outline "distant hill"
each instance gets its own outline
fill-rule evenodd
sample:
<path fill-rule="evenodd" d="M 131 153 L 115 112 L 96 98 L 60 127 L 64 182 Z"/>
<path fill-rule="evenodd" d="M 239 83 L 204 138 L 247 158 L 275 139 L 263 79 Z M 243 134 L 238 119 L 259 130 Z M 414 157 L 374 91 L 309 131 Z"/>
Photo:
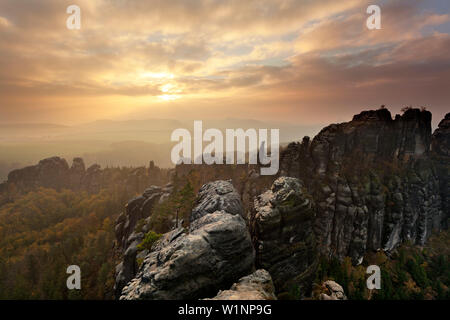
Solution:
<path fill-rule="evenodd" d="M 137 119 L 135 120 L 99 120 L 79 125 L 69 126 L 47 123 L 30 123 L 0 124 L 0 182 L 6 179 L 7 174 L 10 170 L 33 164 L 42 159 L 57 155 L 69 159 L 76 157 L 83 157 L 87 166 L 96 163 L 104 167 L 121 165 L 132 166 L 141 166 L 147 164 L 151 160 L 161 167 L 172 167 L 170 156 L 170 149 L 175 144 L 170 141 L 172 131 L 179 128 L 193 129 L 193 120 L 155 119 Z M 280 130 L 280 143 L 284 144 L 291 141 L 300 141 L 305 135 L 314 136 L 322 126 L 318 125 L 297 125 L 286 123 L 273 123 L 250 119 L 227 118 L 225 119 L 207 120 L 203 121 L 204 130 L 208 128 L 216 128 L 221 130 L 241 128 L 246 129 L 276 128 Z"/>

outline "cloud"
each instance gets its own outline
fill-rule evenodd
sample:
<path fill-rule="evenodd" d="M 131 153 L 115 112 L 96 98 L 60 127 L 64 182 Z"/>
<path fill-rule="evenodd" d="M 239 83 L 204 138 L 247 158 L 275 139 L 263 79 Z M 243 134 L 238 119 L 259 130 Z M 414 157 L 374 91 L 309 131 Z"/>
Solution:
<path fill-rule="evenodd" d="M 21 119 L 24 110 L 34 110 L 29 116 L 61 119 L 65 110 L 74 120 L 97 117 L 100 110 L 118 114 L 147 109 L 166 115 L 191 108 L 191 116 L 240 112 L 249 117 L 276 117 L 306 121 L 305 112 L 312 114 L 318 110 L 330 116 L 338 116 L 372 103 L 428 103 L 442 109 L 448 95 L 443 88 L 449 73 L 449 35 L 435 28 L 450 21 L 448 11 L 423 9 L 419 0 L 376 1 L 382 6 L 382 30 L 369 31 L 365 26 L 367 4 L 374 2 L 365 0 L 277 1 L 155 0 L 149 1 L 127 0 L 77 0 L 82 12 L 82 28 L 78 31 L 67 30 L 65 23 L 68 16 L 65 10 L 72 1 L 50 0 L 31 0 L 24 2 L 4 0 L 0 3 L 0 100 L 2 117 Z M 159 98 L 162 94 L 178 96 L 179 100 L 164 104 Z M 95 104 L 97 112 L 87 111 Z M 239 108 L 227 107 L 228 102 Z M 109 110 L 103 103 L 110 103 Z"/>
<path fill-rule="evenodd" d="M 296 42 L 297 51 L 302 53 L 314 51 L 335 50 L 343 50 L 348 51 L 357 48 L 390 44 L 393 44 L 422 36 L 425 28 L 442 24 L 450 20 L 449 14 L 439 14 L 423 12 L 414 6 L 406 6 L 404 2 L 394 1 L 382 6 L 382 29 L 374 31 L 370 30 L 365 27 L 367 16 L 363 11 L 359 10 L 353 11 L 347 15 L 329 20 L 324 20 L 313 25 L 300 34 Z"/>

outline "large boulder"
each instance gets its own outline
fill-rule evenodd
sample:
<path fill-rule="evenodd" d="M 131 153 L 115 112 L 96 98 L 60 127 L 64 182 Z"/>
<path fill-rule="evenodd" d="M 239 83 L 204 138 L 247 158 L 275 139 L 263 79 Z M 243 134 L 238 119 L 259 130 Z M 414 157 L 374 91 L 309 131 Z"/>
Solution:
<path fill-rule="evenodd" d="M 256 258 L 257 267 L 266 269 L 271 274 L 277 293 L 297 291 L 303 297 L 311 290 L 310 285 L 317 266 L 317 252 L 313 228 L 314 216 L 314 208 L 312 200 L 300 180 L 296 178 L 286 177 L 280 177 L 275 181 L 270 189 L 256 198 L 254 206 L 255 210 L 254 221 L 252 231 L 255 238 Z"/>
<path fill-rule="evenodd" d="M 204 186 L 202 190 L 216 190 L 216 192 L 210 192 L 210 197 L 201 192 L 200 193 L 196 208 L 188 231 L 180 228 L 167 233 L 155 244 L 145 258 L 137 276 L 124 287 L 120 299 L 192 299 L 203 298 L 214 295 L 218 290 L 229 288 L 235 280 L 250 273 L 254 267 L 254 252 L 250 236 L 244 220 L 240 214 L 242 207 L 238 208 L 234 206 L 228 207 L 225 200 L 220 197 L 234 199 L 238 196 L 231 183 L 223 181 L 217 181 Z M 225 205 L 214 208 L 231 208 L 231 213 L 222 210 L 210 212 L 198 208 L 211 208 L 208 204 L 213 202 Z"/>
<path fill-rule="evenodd" d="M 276 300 L 275 291 L 271 276 L 265 269 L 260 269 L 247 276 L 241 278 L 238 282 L 233 284 L 229 290 L 220 291 L 216 296 L 210 299 L 204 299 L 207 300 Z"/>
<path fill-rule="evenodd" d="M 243 210 L 241 200 L 239 195 L 229 181 L 218 180 L 212 183 L 208 183 L 202 186 L 199 192 L 196 204 L 191 214 L 190 220 L 193 221 L 206 214 L 218 211 L 224 211 L 230 214 L 234 214 L 243 215 Z"/>

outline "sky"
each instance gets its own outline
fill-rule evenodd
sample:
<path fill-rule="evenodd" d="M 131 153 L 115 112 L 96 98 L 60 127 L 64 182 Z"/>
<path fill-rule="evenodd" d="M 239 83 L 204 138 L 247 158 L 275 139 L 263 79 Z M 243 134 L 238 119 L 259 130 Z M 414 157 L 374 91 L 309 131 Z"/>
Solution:
<path fill-rule="evenodd" d="M 179 119 L 198 119 L 239 118 L 278 121 L 300 124 L 325 124 L 350 120 L 353 114 L 385 105 L 395 114 L 404 106 L 424 107 L 433 112 L 434 127 L 450 108 L 450 2 L 446 0 L 398 0 L 386 1 L 344 0 L 245 0 L 70 0 L 0 0 L 0 123 L 37 122 L 68 124 L 79 124 L 101 119 L 118 120 L 156 118 Z M 381 30 L 370 30 L 366 27 L 367 7 L 375 3 L 381 7 Z M 74 3 L 81 8 L 81 30 L 68 30 L 66 8 Z"/>

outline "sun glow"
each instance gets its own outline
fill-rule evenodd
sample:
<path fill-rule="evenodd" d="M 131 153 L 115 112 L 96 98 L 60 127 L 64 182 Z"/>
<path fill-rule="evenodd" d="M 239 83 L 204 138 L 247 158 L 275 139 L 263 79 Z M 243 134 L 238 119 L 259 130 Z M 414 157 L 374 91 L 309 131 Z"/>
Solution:
<path fill-rule="evenodd" d="M 174 89 L 175 89 L 175 85 L 171 83 L 167 83 L 167 84 L 162 85 L 160 88 L 161 91 L 165 93 L 171 92 L 173 88 Z"/>
<path fill-rule="evenodd" d="M 180 95 L 168 94 L 164 94 L 159 96 L 158 97 L 158 98 L 164 101 L 170 101 L 179 99 L 181 97 Z"/>

